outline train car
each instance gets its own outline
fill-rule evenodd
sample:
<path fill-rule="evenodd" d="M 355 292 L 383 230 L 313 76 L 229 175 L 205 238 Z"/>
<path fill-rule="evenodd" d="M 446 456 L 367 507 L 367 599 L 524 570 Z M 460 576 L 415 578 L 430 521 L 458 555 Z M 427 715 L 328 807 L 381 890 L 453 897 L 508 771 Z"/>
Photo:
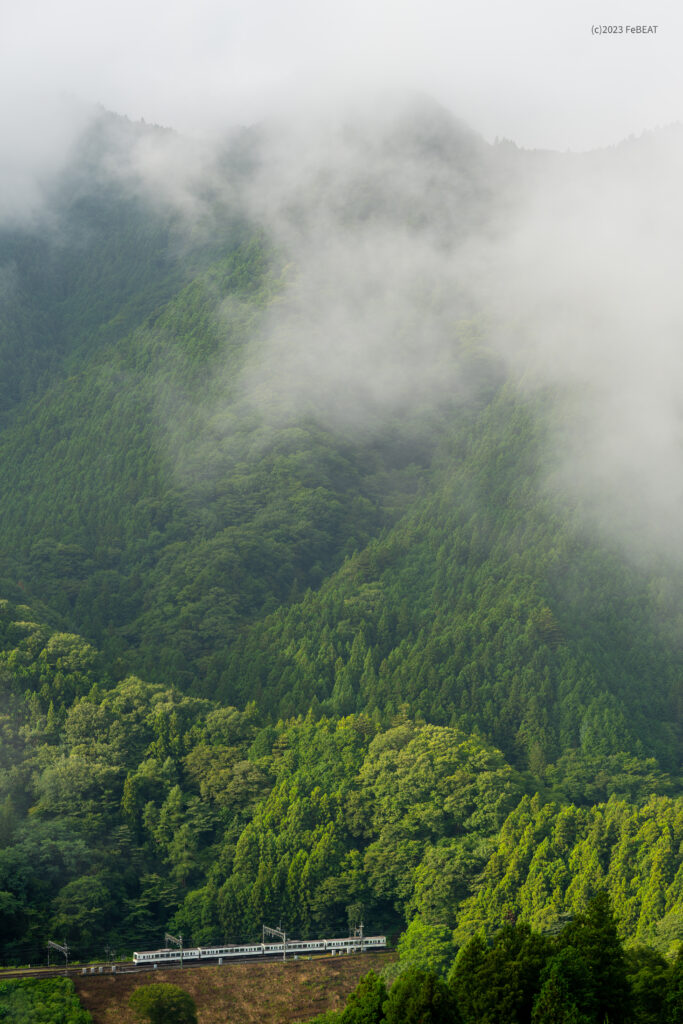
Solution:
<path fill-rule="evenodd" d="M 200 947 L 200 959 L 210 959 L 262 955 L 263 949 L 261 944 L 257 945 L 232 946 Z"/>
<path fill-rule="evenodd" d="M 200 948 L 189 948 L 184 950 L 174 949 L 163 949 L 151 951 L 137 952 L 133 952 L 133 962 L 137 964 L 154 963 L 159 964 L 173 962 L 188 961 L 195 961 L 200 959 Z"/>
<path fill-rule="evenodd" d="M 214 959 L 237 958 L 268 955 L 272 948 L 267 944 L 244 944 L 246 945 L 201 947 L 200 952 L 201 960 Z"/>
<path fill-rule="evenodd" d="M 325 951 L 325 947 L 326 939 L 306 941 L 293 939 L 287 941 L 287 951 L 297 955 L 301 953 L 320 953 Z"/>

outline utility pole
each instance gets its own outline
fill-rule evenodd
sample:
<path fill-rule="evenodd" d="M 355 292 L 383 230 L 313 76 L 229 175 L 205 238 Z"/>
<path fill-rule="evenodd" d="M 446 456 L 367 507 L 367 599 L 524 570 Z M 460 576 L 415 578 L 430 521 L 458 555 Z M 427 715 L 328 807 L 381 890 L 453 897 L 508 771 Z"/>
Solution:
<path fill-rule="evenodd" d="M 266 935 L 282 939 L 283 945 L 283 961 L 286 961 L 286 936 L 285 932 L 279 929 L 272 929 L 262 924 L 262 941 L 264 944 Z"/>
<path fill-rule="evenodd" d="M 63 945 L 58 944 L 48 939 L 47 946 L 48 968 L 50 965 L 50 948 L 54 949 L 61 953 L 65 958 L 65 974 L 68 974 L 68 960 L 69 948 L 65 939 Z"/>
<path fill-rule="evenodd" d="M 168 933 L 165 933 L 165 939 L 164 939 L 166 948 L 168 948 L 168 944 L 171 943 L 179 947 L 180 951 L 180 967 L 182 970 L 183 962 L 183 948 L 182 933 L 177 938 L 173 936 Z"/>
<path fill-rule="evenodd" d="M 360 937 L 360 948 L 361 954 L 364 950 L 363 935 L 363 930 L 364 926 L 362 918 L 360 922 L 354 929 L 354 937 Z"/>

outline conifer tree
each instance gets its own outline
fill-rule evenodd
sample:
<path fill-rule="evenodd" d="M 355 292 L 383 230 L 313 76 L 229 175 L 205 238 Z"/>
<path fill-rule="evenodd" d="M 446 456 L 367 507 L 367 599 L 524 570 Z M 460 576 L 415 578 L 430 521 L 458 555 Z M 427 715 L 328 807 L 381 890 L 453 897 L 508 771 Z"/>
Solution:
<path fill-rule="evenodd" d="M 591 901 L 585 914 L 576 918 L 565 928 L 560 937 L 561 949 L 572 947 L 583 960 L 591 978 L 591 1011 L 598 1022 L 609 1021 L 609 1024 L 626 1024 L 629 1018 L 630 994 L 623 947 L 619 939 L 609 897 L 606 892 L 601 891 Z"/>
<path fill-rule="evenodd" d="M 454 995 L 449 986 L 433 973 L 410 969 L 402 974 L 394 983 L 390 991 L 388 1000 L 384 1003 L 384 1019 L 387 1024 L 461 1024 L 462 1020 Z"/>

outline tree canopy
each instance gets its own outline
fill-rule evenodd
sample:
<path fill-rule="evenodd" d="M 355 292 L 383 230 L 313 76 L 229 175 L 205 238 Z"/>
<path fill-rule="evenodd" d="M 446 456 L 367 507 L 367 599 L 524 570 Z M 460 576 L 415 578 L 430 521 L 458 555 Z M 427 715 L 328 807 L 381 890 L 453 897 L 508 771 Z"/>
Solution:
<path fill-rule="evenodd" d="M 147 1021 L 151 1024 L 197 1024 L 196 1006 L 192 997 L 178 986 L 166 983 L 153 983 L 138 988 L 133 991 L 129 999 L 129 1004 L 139 1020 Z"/>

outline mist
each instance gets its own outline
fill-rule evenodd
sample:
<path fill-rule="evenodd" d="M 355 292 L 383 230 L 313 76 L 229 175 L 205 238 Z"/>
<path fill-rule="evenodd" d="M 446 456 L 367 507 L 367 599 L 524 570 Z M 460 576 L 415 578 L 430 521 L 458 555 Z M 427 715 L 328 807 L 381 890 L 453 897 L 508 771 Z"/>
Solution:
<path fill-rule="evenodd" d="M 506 366 L 510 378 L 524 394 L 553 392 L 555 405 L 546 488 L 557 501 L 577 507 L 592 526 L 639 558 L 649 553 L 678 555 L 683 484 L 683 346 L 683 312 L 677 258 L 683 215 L 679 195 L 683 158 L 683 131 L 674 126 L 587 154 L 557 154 L 488 143 L 435 104 L 406 98 L 393 106 L 384 102 L 303 128 L 298 120 L 266 133 L 261 162 L 245 195 L 252 215 L 288 257 L 288 284 L 268 315 L 257 361 L 247 369 L 247 387 L 265 416 L 314 414 L 328 423 L 370 431 L 388 415 L 405 415 L 449 401 L 471 399 L 471 383 L 463 372 L 461 334 L 467 321 L 485 323 L 481 344 Z"/>
<path fill-rule="evenodd" d="M 548 482 L 563 498 L 579 500 L 583 513 L 609 537 L 621 539 L 631 551 L 642 553 L 650 547 L 678 556 L 681 538 L 680 506 L 683 495 L 683 427 L 681 395 L 683 376 L 683 301 L 678 280 L 678 255 L 683 217 L 679 184 L 683 167 L 683 130 L 672 127 L 590 155 L 541 159 L 518 187 L 508 218 L 495 241 L 473 246 L 466 273 L 470 284 L 490 316 L 492 342 L 506 362 L 515 381 L 527 392 L 550 387 L 558 395 L 554 469 Z"/>
<path fill-rule="evenodd" d="M 256 362 L 247 369 L 248 385 L 268 415 L 300 415 L 303 409 L 332 422 L 364 429 L 387 414 L 437 403 L 460 387 L 456 333 L 470 305 L 453 272 L 453 256 L 485 215 L 486 184 L 478 176 L 487 163 L 484 142 L 436 105 L 421 98 L 385 97 L 359 108 L 345 106 L 324 119 L 285 121 L 265 126 L 257 168 L 243 195 L 251 217 L 287 260 L 287 285 L 269 312 Z"/>
<path fill-rule="evenodd" d="M 0 162 L 0 228 L 30 225 L 34 222 L 43 227 L 48 215 L 47 206 L 52 185 L 69 164 L 78 141 L 97 113 L 95 106 L 64 96 L 17 95 L 15 89 L 13 102 L 4 104 L 0 112 L 0 135 L 3 156 Z"/>
<path fill-rule="evenodd" d="M 286 112 L 312 96 L 323 98 L 388 89 L 424 90 L 477 128 L 488 141 L 505 136 L 526 147 L 591 149 L 681 118 L 680 47 L 683 13 L 671 4 L 653 0 L 646 12 L 631 0 L 607 0 L 598 11 L 586 0 L 559 9 L 531 0 L 510 6 L 500 0 L 447 4 L 440 0 L 377 0 L 371 5 L 354 0 L 343 5 L 295 0 L 284 5 L 268 0 L 198 0 L 191 6 L 179 0 L 117 1 L 66 0 L 58 6 L 38 0 L 5 5 L 0 43 L 0 86 L 18 118 L 11 145 L 21 144 L 50 95 L 69 95 L 86 105 L 98 104 L 136 119 L 174 127 L 184 135 L 214 135 L 228 126 L 257 123 L 277 111 Z M 658 32 L 649 36 L 598 37 L 591 32 L 596 18 L 626 24 L 655 23 Z"/>
<path fill-rule="evenodd" d="M 674 126 L 583 154 L 521 149 L 511 142 L 493 144 L 430 97 L 386 90 L 332 104 L 321 98 L 248 127 L 199 138 L 110 116 L 97 173 L 178 215 L 178 250 L 212 236 L 217 208 L 240 214 L 266 237 L 281 266 L 281 287 L 260 319 L 241 378 L 241 400 L 265 419 L 284 423 L 310 415 L 334 429 L 364 433 L 385 429 L 390 418 L 437 412 L 441 403 L 472 400 L 472 383 L 463 368 L 463 341 L 475 320 L 482 347 L 503 364 L 516 387 L 529 394 L 551 390 L 556 395 L 548 489 L 559 501 L 578 505 L 590 524 L 632 551 L 678 552 L 681 531 L 679 509 L 683 495 L 682 304 L 677 277 L 677 256 L 683 213 L 678 194 L 683 166 L 683 131 Z M 78 151 L 79 139 L 106 115 L 74 106 L 49 136 L 10 165 L 4 222 L 40 224 L 50 186 Z M 199 419 L 218 437 L 235 383 L 219 373 Z M 3 295 L 16 284 L 13 267 L 5 266 L 0 283 Z M 228 302 L 222 312 L 228 337 L 231 318 L 246 315 Z M 32 174 L 13 174 L 22 161 Z"/>

